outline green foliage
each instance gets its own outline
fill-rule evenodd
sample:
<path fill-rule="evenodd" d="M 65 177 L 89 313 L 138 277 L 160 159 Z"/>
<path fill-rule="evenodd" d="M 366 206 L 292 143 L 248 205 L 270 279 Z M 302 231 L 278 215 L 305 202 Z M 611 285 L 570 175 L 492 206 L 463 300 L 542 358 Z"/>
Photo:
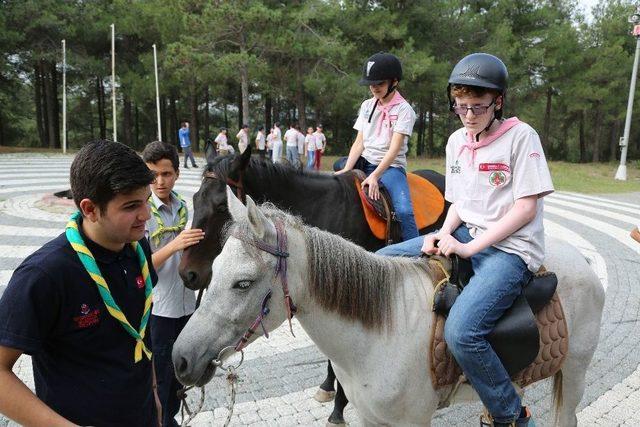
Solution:
<path fill-rule="evenodd" d="M 404 78 L 399 88 L 419 115 L 411 142 L 411 152 L 430 156 L 442 154 L 447 137 L 460 123 L 448 111 L 446 89 L 448 76 L 455 62 L 471 52 L 484 51 L 500 56 L 510 69 L 510 81 L 506 106 L 507 115 L 517 115 L 537 128 L 550 158 L 578 161 L 616 158 L 615 143 L 622 133 L 635 41 L 626 20 L 635 9 L 632 0 L 602 0 L 594 9 L 591 20 L 586 21 L 575 0 L 221 0 L 5 0 L 0 2 L 0 145 L 46 146 L 37 133 L 35 71 L 42 60 L 58 62 L 56 103 L 60 104 L 60 39 L 67 39 L 68 128 L 71 145 L 77 146 L 99 135 L 100 126 L 111 126 L 110 93 L 110 23 L 116 25 L 116 56 L 119 134 L 126 133 L 135 147 L 155 138 L 156 123 L 152 44 L 157 46 L 164 129 L 171 141 L 177 121 L 197 115 L 201 141 L 210 136 L 202 134 L 207 125 L 211 134 L 220 126 L 228 123 L 233 137 L 236 122 L 248 121 L 252 129 L 267 121 L 323 123 L 329 138 L 329 152 L 345 154 L 355 135 L 352 127 L 360 103 L 370 95 L 367 89 L 356 85 L 364 59 L 381 50 L 393 52 L 403 60 Z M 630 158 L 637 158 L 640 152 L 640 128 L 637 114 L 632 125 Z M 97 102 L 100 86 L 104 87 L 104 104 Z M 272 104 L 271 116 L 264 113 L 267 102 Z"/>

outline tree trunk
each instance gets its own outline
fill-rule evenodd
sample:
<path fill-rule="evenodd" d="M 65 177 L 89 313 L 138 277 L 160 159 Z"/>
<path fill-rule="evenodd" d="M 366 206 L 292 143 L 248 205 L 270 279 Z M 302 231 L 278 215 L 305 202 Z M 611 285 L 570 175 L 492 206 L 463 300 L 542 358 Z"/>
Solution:
<path fill-rule="evenodd" d="M 139 126 L 139 110 L 137 104 L 134 103 L 134 137 L 135 145 L 136 147 L 140 147 L 139 140 L 139 135 L 140 131 Z"/>
<path fill-rule="evenodd" d="M 593 137 L 593 143 L 592 162 L 600 162 L 600 146 L 601 116 L 602 116 L 601 112 L 600 103 L 596 102 L 594 126 Z"/>
<path fill-rule="evenodd" d="M 619 137 L 621 121 L 619 119 L 615 119 L 612 124 L 611 129 L 610 141 L 610 145 L 609 162 L 615 162 L 617 158 L 617 154 L 619 145 Z"/>
<path fill-rule="evenodd" d="M 416 151 L 416 155 L 419 157 L 425 154 L 424 144 L 425 140 L 424 136 L 425 132 L 425 113 L 424 109 L 422 105 L 419 106 L 418 123 L 417 142 Z"/>
<path fill-rule="evenodd" d="M 169 142 L 169 140 L 167 137 L 167 124 L 168 124 L 166 103 L 167 105 L 167 99 L 165 95 L 162 95 L 160 98 L 161 123 L 161 137 L 162 141 Z"/>
<path fill-rule="evenodd" d="M 583 109 L 579 114 L 579 139 L 580 161 L 582 163 L 586 163 L 587 161 L 586 141 L 585 136 L 585 127 L 584 122 L 585 116 L 585 112 Z"/>
<path fill-rule="evenodd" d="M 178 146 L 178 139 L 177 134 L 179 126 L 178 122 L 176 104 L 176 99 L 174 94 L 172 93 L 170 97 L 170 126 L 168 130 L 167 130 L 170 140 L 173 145 Z"/>
<path fill-rule="evenodd" d="M 266 92 L 265 97 L 265 118 L 266 134 L 268 134 L 270 129 L 272 125 L 272 101 L 271 94 Z"/>
<path fill-rule="evenodd" d="M 553 91 L 551 86 L 547 87 L 546 100 L 546 107 L 545 111 L 544 120 L 542 140 L 542 145 L 545 152 L 551 152 L 550 134 L 551 122 L 552 99 Z"/>
<path fill-rule="evenodd" d="M 190 106 L 191 112 L 190 134 L 191 140 L 191 144 L 193 151 L 199 151 L 199 132 L 198 109 L 197 92 L 196 85 L 194 81 L 192 81 L 191 88 Z"/>
<path fill-rule="evenodd" d="M 242 89 L 242 85 L 237 89 L 239 89 L 238 93 L 237 104 L 239 109 L 238 118 L 238 128 L 241 129 L 243 124 L 244 110 L 244 105 Z M 228 135 L 232 132 L 228 131 Z M 231 140 L 230 136 L 228 140 Z"/>
<path fill-rule="evenodd" d="M 274 124 L 280 121 L 280 103 L 278 98 L 277 95 L 273 101 L 272 105 L 273 109 L 273 115 L 272 119 Z"/>
<path fill-rule="evenodd" d="M 96 86 L 98 105 L 98 121 L 100 132 L 100 139 L 106 139 L 106 124 L 105 101 L 105 96 L 104 85 L 101 77 L 96 76 Z"/>
<path fill-rule="evenodd" d="M 205 141 L 211 136 L 210 131 L 210 127 L 209 104 L 209 89 L 208 85 L 205 85 L 204 92 L 204 106 L 203 117 L 204 131 L 204 135 Z"/>
<path fill-rule="evenodd" d="M 42 90 L 43 83 L 39 63 L 34 67 L 34 95 L 36 119 L 37 129 L 41 147 L 47 147 L 46 127 L 44 123 L 45 119 L 43 115 Z"/>
<path fill-rule="evenodd" d="M 123 98 L 123 143 L 129 147 L 133 147 L 133 133 L 132 129 L 133 125 L 132 114 L 132 104 L 130 99 L 128 95 L 124 93 Z"/>
<path fill-rule="evenodd" d="M 228 119 L 228 111 L 227 113 L 228 107 L 228 105 L 225 101 L 224 106 L 224 126 L 228 131 L 229 126 Z"/>
<path fill-rule="evenodd" d="M 304 93 L 303 80 L 304 77 L 302 65 L 302 61 L 298 58 L 296 61 L 296 75 L 297 79 L 296 90 L 296 104 L 298 111 L 298 122 L 302 131 L 305 132 L 306 127 L 306 106 Z M 335 130 L 337 131 L 337 127 Z"/>
<path fill-rule="evenodd" d="M 434 119 L 433 112 L 435 108 L 435 93 L 431 91 L 431 99 L 430 97 L 431 104 L 428 113 L 428 137 L 426 147 L 426 151 L 430 157 L 435 152 L 434 132 Z"/>
<path fill-rule="evenodd" d="M 48 138 L 47 143 L 49 148 L 56 148 L 56 140 L 57 130 L 56 125 L 57 121 L 55 115 L 56 111 L 55 107 L 56 97 L 55 97 L 53 77 L 50 71 L 50 65 L 43 60 L 42 61 L 42 66 L 45 85 L 44 85 L 47 126 L 48 129 L 47 134 Z"/>
<path fill-rule="evenodd" d="M 58 72 L 56 66 L 56 62 L 50 62 L 51 77 L 53 102 L 52 106 L 53 110 L 52 112 L 55 132 L 54 137 L 54 148 L 58 149 L 62 147 L 61 140 L 61 126 L 60 122 L 61 112 L 60 102 L 58 98 Z"/>
<path fill-rule="evenodd" d="M 249 106 L 249 83 L 248 68 L 247 64 L 243 63 L 240 68 L 241 80 L 241 90 L 242 110 L 240 128 L 241 128 L 243 124 L 249 124 L 250 115 Z"/>

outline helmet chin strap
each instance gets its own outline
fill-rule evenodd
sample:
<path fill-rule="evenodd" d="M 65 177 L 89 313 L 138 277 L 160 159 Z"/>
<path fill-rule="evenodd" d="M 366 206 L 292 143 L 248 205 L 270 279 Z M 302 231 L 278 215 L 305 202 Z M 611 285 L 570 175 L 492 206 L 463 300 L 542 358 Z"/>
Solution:
<path fill-rule="evenodd" d="M 383 99 L 390 95 L 393 91 L 395 91 L 397 87 L 397 85 L 393 85 L 392 83 L 388 83 L 388 88 L 386 93 L 383 97 Z M 380 100 L 376 99 L 372 110 L 368 119 L 368 123 L 371 123 L 372 117 Z"/>
<path fill-rule="evenodd" d="M 487 132 L 490 127 L 491 127 L 493 123 L 496 120 L 495 107 L 492 113 L 492 117 L 488 124 L 484 129 L 484 130 L 478 133 L 475 138 L 477 143 L 479 140 L 481 133 L 486 132 Z M 495 98 L 494 101 L 495 103 Z"/>

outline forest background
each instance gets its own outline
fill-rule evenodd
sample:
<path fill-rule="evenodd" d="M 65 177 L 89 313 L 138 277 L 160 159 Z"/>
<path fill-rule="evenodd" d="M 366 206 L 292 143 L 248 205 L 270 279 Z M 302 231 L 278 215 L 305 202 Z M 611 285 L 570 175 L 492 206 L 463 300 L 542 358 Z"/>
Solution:
<path fill-rule="evenodd" d="M 400 56 L 405 69 L 400 89 L 419 115 L 410 144 L 412 154 L 425 157 L 442 156 L 448 135 L 461 125 L 449 111 L 446 95 L 447 78 L 454 64 L 468 53 L 483 51 L 502 57 L 511 73 L 505 115 L 519 117 L 537 129 L 549 159 L 576 162 L 614 161 L 620 156 L 619 140 L 622 135 L 636 39 L 629 34 L 633 26 L 626 21 L 637 5 L 629 0 L 600 0 L 586 19 L 576 0 L 309 0 L 305 1 L 211 0 L 0 0 L 0 145 L 55 149 L 61 147 L 62 71 L 61 39 L 67 40 L 67 139 L 71 148 L 77 148 L 91 139 L 112 137 L 110 24 L 116 24 L 116 83 L 118 140 L 138 149 L 157 138 L 152 44 L 158 45 L 162 139 L 177 144 L 177 131 L 182 120 L 190 120 L 192 143 L 198 150 L 225 125 L 233 137 L 242 123 L 248 123 L 253 137 L 258 126 L 299 122 L 302 128 L 323 122 L 328 139 L 328 154 L 346 154 L 355 134 L 352 128 L 360 103 L 369 96 L 368 89 L 357 84 L 363 62 L 371 54 L 384 50 Z M 630 159 L 640 159 L 640 95 L 636 100 L 629 147 Z"/>

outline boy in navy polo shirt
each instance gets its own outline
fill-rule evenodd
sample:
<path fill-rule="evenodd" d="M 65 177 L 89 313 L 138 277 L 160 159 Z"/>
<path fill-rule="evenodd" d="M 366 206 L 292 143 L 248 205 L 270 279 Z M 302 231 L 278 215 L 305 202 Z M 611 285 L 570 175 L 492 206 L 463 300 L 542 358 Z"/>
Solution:
<path fill-rule="evenodd" d="M 158 282 L 153 291 L 153 305 L 151 319 L 151 338 L 154 355 L 154 366 L 157 380 L 158 394 L 162 407 L 162 425 L 166 427 L 174 427 L 178 425 L 174 418 L 181 404 L 176 392 L 182 387 L 175 376 L 171 356 L 173 344 L 195 310 L 196 301 L 195 292 L 185 287 L 178 273 L 183 249 L 196 244 L 205 237 L 202 229 L 185 229 L 188 218 L 187 204 L 173 189 L 179 174 L 179 158 L 175 146 L 158 141 L 147 144 L 142 154 L 143 160 L 156 177 L 151 186 L 152 193 L 148 201 L 153 216 L 147 221 L 147 229 L 154 266 L 157 270 Z"/>
<path fill-rule="evenodd" d="M 65 232 L 32 254 L 16 269 L 0 302 L 0 412 L 23 425 L 157 426 L 157 416 L 152 387 L 151 353 L 146 327 L 150 313 L 151 289 L 156 280 L 145 232 L 145 223 L 150 217 L 147 201 L 154 176 L 135 152 L 122 144 L 106 141 L 96 141 L 86 145 L 77 153 L 70 170 L 71 188 L 79 213 L 71 217 Z M 31 354 L 36 392 L 35 396 L 12 372 L 13 365 L 22 353 Z"/>

